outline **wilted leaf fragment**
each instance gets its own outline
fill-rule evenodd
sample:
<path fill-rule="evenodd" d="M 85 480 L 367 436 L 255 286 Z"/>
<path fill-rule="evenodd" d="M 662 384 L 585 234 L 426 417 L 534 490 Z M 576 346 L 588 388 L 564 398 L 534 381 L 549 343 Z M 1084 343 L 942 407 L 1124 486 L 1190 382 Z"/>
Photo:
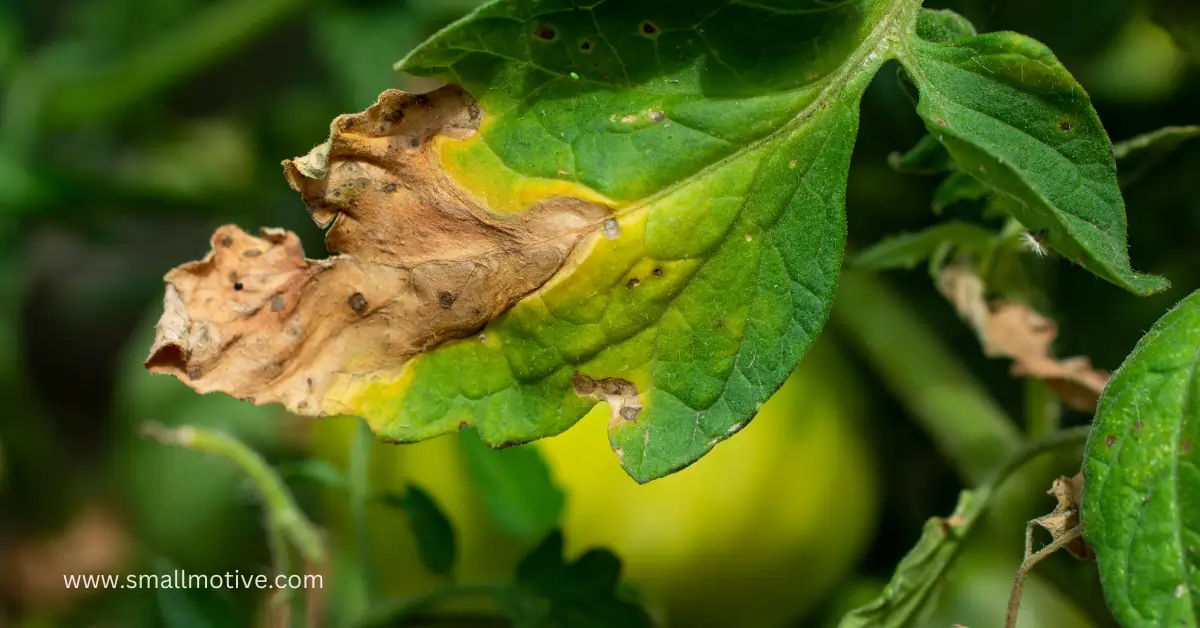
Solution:
<path fill-rule="evenodd" d="M 935 272 L 940 269 L 940 263 L 954 254 L 961 255 L 978 254 L 990 248 L 995 237 L 990 231 L 968 223 L 948 221 L 919 232 L 902 234 L 884 239 L 857 255 L 853 262 L 856 267 L 871 270 L 879 270 L 895 268 L 911 268 L 927 260 L 932 260 L 931 269 Z"/>
<path fill-rule="evenodd" d="M 1085 454 L 1082 516 L 1086 537 L 1097 556 L 1101 581 L 1111 611 L 1124 626 L 1200 626 L 1200 449 L 1196 448 L 1200 440 L 1200 292 L 1194 292 L 1153 325 L 1115 374 L 1101 399 Z"/>
<path fill-rule="evenodd" d="M 572 562 L 566 562 L 563 557 L 564 541 L 561 531 L 553 531 L 518 564 L 515 579 L 516 595 L 507 600 L 506 609 L 517 626 L 532 628 L 649 628 L 653 623 L 642 608 L 621 598 L 618 592 L 621 565 L 618 557 L 605 549 L 591 549 Z"/>
<path fill-rule="evenodd" d="M 986 508 L 992 490 L 988 487 L 975 492 L 965 491 L 960 494 L 959 502 L 953 514 L 947 518 L 935 517 L 928 520 L 916 545 L 900 562 L 891 580 L 876 600 L 847 614 L 839 624 L 839 628 L 900 628 L 912 625 L 920 616 L 926 604 L 934 595 L 962 545 L 962 540 Z"/>
<path fill-rule="evenodd" d="M 938 277 L 938 289 L 954 305 L 960 316 L 974 328 L 988 357 L 1005 357 L 1013 360 L 1012 375 L 1040 378 L 1067 405 L 1084 412 L 1093 412 L 1109 377 L 1108 373 L 1094 368 L 1087 357 L 1057 358 L 1053 356 L 1052 344 L 1057 335 L 1057 325 L 1023 303 L 1012 301 L 986 301 L 983 281 L 971 270 L 963 266 L 951 266 L 941 271 Z"/>
<path fill-rule="evenodd" d="M 1167 288 L 1166 280 L 1133 272 L 1127 254 L 1125 209 L 1118 185 L 1111 145 L 1085 91 L 1046 47 L 1028 37 L 1003 31 L 942 43 L 915 38 L 901 61 L 921 92 L 918 110 L 933 137 L 944 144 L 960 169 L 1016 202 L 1009 205 L 1014 216 L 1030 231 L 1045 231 L 1046 245 L 1102 278 L 1138 294 L 1150 294 Z"/>

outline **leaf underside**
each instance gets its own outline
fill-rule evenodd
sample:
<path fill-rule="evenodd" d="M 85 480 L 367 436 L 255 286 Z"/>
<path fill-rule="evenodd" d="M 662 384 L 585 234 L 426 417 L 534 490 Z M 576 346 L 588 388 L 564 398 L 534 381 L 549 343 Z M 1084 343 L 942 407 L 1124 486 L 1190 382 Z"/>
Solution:
<path fill-rule="evenodd" d="M 1111 611 L 1123 625 L 1197 626 L 1200 619 L 1200 471 L 1200 361 L 1200 291 L 1183 300 L 1154 325 L 1115 374 L 1103 394 L 1085 454 L 1082 514 L 1086 537 L 1096 552 L 1101 580 Z"/>

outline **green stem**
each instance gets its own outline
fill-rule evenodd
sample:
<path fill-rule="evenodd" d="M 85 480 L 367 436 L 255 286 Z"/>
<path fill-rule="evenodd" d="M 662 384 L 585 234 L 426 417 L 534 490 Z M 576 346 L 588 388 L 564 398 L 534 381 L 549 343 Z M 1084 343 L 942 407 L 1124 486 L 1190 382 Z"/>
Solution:
<path fill-rule="evenodd" d="M 96 123 L 185 77 L 250 41 L 306 4 L 310 0 L 226 0 L 201 10 L 178 28 L 163 33 L 156 39 L 128 55 L 123 61 L 95 75 L 62 84 L 49 95 L 45 110 L 49 122 L 58 126 Z"/>
<path fill-rule="evenodd" d="M 367 510 L 371 495 L 371 484 L 369 475 L 371 450 L 374 440 L 374 434 L 365 420 L 359 420 L 352 442 L 348 465 L 349 494 L 351 515 L 355 531 L 355 547 L 365 594 L 365 607 L 370 610 L 378 594 L 378 581 L 374 567 L 369 534 Z"/>
<path fill-rule="evenodd" d="M 1061 420 L 1061 407 L 1056 398 L 1041 380 L 1030 377 L 1025 379 L 1025 399 L 1026 431 L 1030 438 L 1038 438 L 1054 432 L 1059 428 Z"/>
<path fill-rule="evenodd" d="M 280 532 L 301 554 L 307 561 L 315 563 L 323 562 L 326 556 L 323 542 L 315 526 L 306 518 L 283 482 L 262 457 L 246 445 L 226 433 L 189 426 L 170 428 L 151 422 L 143 424 L 143 433 L 157 441 L 219 456 L 235 463 L 249 477 L 263 500 L 269 523 L 268 528 L 278 527 Z"/>
<path fill-rule="evenodd" d="M 904 301 L 875 276 L 848 268 L 843 271 L 831 321 L 849 337 L 879 374 L 887 386 L 924 429 L 968 485 L 975 485 L 1017 451 L 1022 439 L 1013 422 L 946 346 L 935 331 L 917 317 Z"/>
<path fill-rule="evenodd" d="M 461 584 L 444 587 L 426 595 L 387 603 L 376 609 L 371 609 L 364 617 L 354 624 L 354 628 L 382 628 L 386 626 L 395 626 L 406 620 L 452 601 L 464 598 L 491 596 L 495 597 L 512 588 L 509 584 L 477 583 L 475 584 Z"/>

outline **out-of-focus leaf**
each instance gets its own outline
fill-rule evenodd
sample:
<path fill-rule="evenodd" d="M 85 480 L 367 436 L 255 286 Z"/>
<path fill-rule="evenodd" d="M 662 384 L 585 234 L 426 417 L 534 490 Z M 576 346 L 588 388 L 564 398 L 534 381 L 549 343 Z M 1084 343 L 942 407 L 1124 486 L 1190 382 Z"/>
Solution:
<path fill-rule="evenodd" d="M 517 565 L 515 582 L 518 594 L 502 600 L 506 611 L 519 628 L 649 628 L 652 624 L 649 617 L 642 608 L 619 596 L 620 558 L 604 549 L 590 549 L 572 563 L 565 562 L 563 554 L 563 538 L 561 532 L 556 530 L 550 534 Z"/>
<path fill-rule="evenodd" d="M 1200 63 L 1200 5 L 1192 0 L 1148 0 L 1147 4 L 1151 9 L 1151 13 L 1158 23 L 1168 30 L 1180 47 L 1187 51 L 1194 62 Z"/>
<path fill-rule="evenodd" d="M 447 574 L 453 568 L 456 556 L 456 543 L 454 530 L 452 524 L 431 496 L 418 486 L 409 485 L 405 493 L 401 494 L 388 493 L 381 496 L 383 501 L 391 506 L 404 510 L 417 543 L 418 550 L 422 563 L 429 572 L 436 574 Z"/>
<path fill-rule="evenodd" d="M 839 628 L 901 628 L 910 626 L 920 615 L 941 584 L 944 576 L 961 548 L 963 539 L 982 514 L 990 496 L 990 489 L 961 492 L 955 512 L 949 518 L 935 517 L 928 520 L 916 545 L 899 563 L 892 578 L 879 596 L 869 603 L 848 613 L 839 624 Z"/>
<path fill-rule="evenodd" d="M 1114 375 L 1102 396 L 1085 453 L 1082 519 L 1087 540 L 1096 553 L 1101 582 L 1114 617 L 1125 626 L 1200 626 L 1200 553 L 1200 379 L 1200 290 L 1178 303 L 1153 326 Z"/>
<path fill-rule="evenodd" d="M 1099 100 L 1138 103 L 1149 103 L 1161 101 L 1170 96 L 1180 84 L 1187 66 L 1187 58 L 1173 42 L 1170 34 L 1159 26 L 1141 17 L 1136 17 L 1126 23 L 1119 36 L 1090 60 L 1080 75 L 1093 97 Z"/>
<path fill-rule="evenodd" d="M 1119 142 L 1114 145 L 1114 154 L 1122 187 L 1134 184 L 1159 165 L 1169 156 L 1191 140 L 1200 137 L 1200 124 L 1189 126 L 1169 126 Z"/>
<path fill-rule="evenodd" d="M 141 586 L 154 589 L 163 625 L 167 628 L 215 628 L 219 626 L 238 626 L 247 625 L 251 619 L 237 605 L 234 599 L 230 596 L 223 580 L 221 587 L 208 586 L 208 574 L 191 574 L 163 558 L 156 561 L 157 572 L 140 577 L 153 577 L 161 586 L 152 586 L 145 582 Z M 189 574 L 192 578 L 203 577 L 207 580 L 203 585 L 188 580 Z M 122 580 L 131 577 L 138 579 L 138 575 L 128 576 L 123 574 Z M 238 574 L 247 577 L 254 578 L 252 574 Z M 242 586 L 239 582 L 233 586 Z"/>
<path fill-rule="evenodd" d="M 922 92 L 918 110 L 931 134 L 945 145 L 959 167 L 1003 194 L 1021 200 L 1010 206 L 1013 214 L 1027 229 L 1046 232 L 1045 244 L 1099 276 L 1136 294 L 1153 294 L 1170 285 L 1160 277 L 1139 274 L 1131 268 L 1127 251 L 1125 209 L 1117 181 L 1111 145 L 1086 93 L 1046 47 L 1029 38 L 1015 33 L 993 33 L 942 44 L 915 39 L 901 61 Z"/>
<path fill-rule="evenodd" d="M 469 476 L 489 514 L 504 532 L 519 539 L 532 540 L 542 537 L 558 523 L 564 504 L 564 495 L 555 483 L 544 459 L 535 447 L 514 447 L 503 449 L 493 449 L 484 444 L 473 430 L 462 430 L 459 437 Z"/>
<path fill-rule="evenodd" d="M 858 254 L 853 261 L 855 267 L 870 270 L 881 270 L 895 268 L 905 268 L 910 269 L 923 262 L 932 259 L 931 269 L 934 273 L 942 262 L 954 253 L 960 256 L 982 253 L 992 247 L 996 237 L 992 232 L 972 224 L 955 221 L 948 221 L 915 233 L 902 234 L 884 239 Z"/>
<path fill-rule="evenodd" d="M 985 183 L 961 171 L 956 171 L 948 175 L 935 192 L 932 203 L 932 209 L 936 215 L 941 215 L 945 209 L 959 202 L 981 200 L 992 194 L 993 190 Z"/>
<path fill-rule="evenodd" d="M 409 2 L 387 2 L 358 6 L 339 4 L 326 5 L 313 13 L 312 30 L 318 50 L 326 63 L 328 72 L 341 87 L 343 95 L 337 102 L 347 107 L 361 108 L 372 103 L 383 89 L 390 87 L 400 87 L 399 76 L 391 67 L 396 51 L 408 49 L 419 43 L 426 25 L 413 10 Z"/>
<path fill-rule="evenodd" d="M 309 459 L 280 465 L 278 469 L 279 475 L 287 481 L 299 479 L 306 480 L 327 488 L 347 488 L 347 480 L 341 471 L 326 461 Z"/>
<path fill-rule="evenodd" d="M 931 135 L 925 135 L 910 149 L 904 153 L 892 153 L 888 159 L 889 165 L 898 172 L 906 174 L 915 174 L 919 175 L 934 174 L 950 171 L 954 169 L 954 163 L 944 146 Z"/>

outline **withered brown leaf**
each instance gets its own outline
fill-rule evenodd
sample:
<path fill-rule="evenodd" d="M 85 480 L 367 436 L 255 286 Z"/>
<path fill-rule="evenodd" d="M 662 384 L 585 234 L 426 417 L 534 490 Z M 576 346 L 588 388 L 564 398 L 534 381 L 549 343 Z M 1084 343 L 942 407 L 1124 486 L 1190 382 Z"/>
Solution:
<path fill-rule="evenodd" d="M 346 412 L 329 390 L 350 380 L 397 373 L 413 356 L 450 339 L 470 335 L 548 280 L 563 265 L 576 242 L 612 215 L 609 207 L 572 197 L 558 196 L 544 199 L 520 212 L 498 213 L 460 188 L 440 168 L 435 137 L 465 139 L 474 135 L 484 116 L 473 98 L 458 86 L 447 86 L 425 95 L 388 90 L 367 111 L 336 117 L 328 140 L 305 156 L 283 162 L 287 182 L 301 195 L 315 224 L 327 230 L 325 243 L 332 256 L 323 260 L 306 260 L 299 239 L 292 233 L 267 228 L 253 236 L 230 224 L 219 228 L 211 239 L 212 250 L 203 260 L 185 264 L 168 272 L 163 314 L 146 365 L 153 372 L 173 374 L 199 392 L 221 391 L 259 404 L 280 403 L 299 414 L 324 415 Z"/>

